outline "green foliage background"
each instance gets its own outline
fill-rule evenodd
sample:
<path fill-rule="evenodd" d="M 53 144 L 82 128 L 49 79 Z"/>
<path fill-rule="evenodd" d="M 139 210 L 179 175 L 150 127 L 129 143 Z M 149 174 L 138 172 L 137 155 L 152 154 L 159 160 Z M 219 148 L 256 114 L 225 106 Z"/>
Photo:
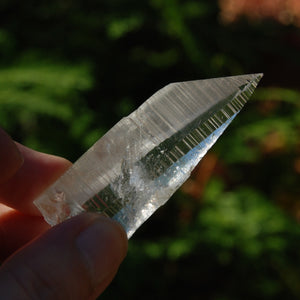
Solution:
<path fill-rule="evenodd" d="M 74 161 L 116 122 L 134 109 L 158 89 L 171 82 L 264 71 L 265 76 L 251 101 L 210 152 L 185 186 L 139 230 L 130 241 L 129 254 L 113 283 L 101 299 L 167 299 L 175 298 L 224 300 L 245 299 L 300 299 L 300 293 L 300 218 L 300 143 L 300 101 L 299 82 L 300 60 L 300 37 L 299 28 L 281 25 L 270 20 L 253 23 L 242 20 L 235 24 L 225 25 L 220 22 L 218 1 L 148 0 L 144 1 L 130 0 L 91 1 L 69 0 L 35 1 L 1 0 L 0 6 L 0 125 L 18 141 L 38 150 L 64 156 Z M 214 164 L 211 172 L 205 172 L 205 166 L 213 159 Z"/>

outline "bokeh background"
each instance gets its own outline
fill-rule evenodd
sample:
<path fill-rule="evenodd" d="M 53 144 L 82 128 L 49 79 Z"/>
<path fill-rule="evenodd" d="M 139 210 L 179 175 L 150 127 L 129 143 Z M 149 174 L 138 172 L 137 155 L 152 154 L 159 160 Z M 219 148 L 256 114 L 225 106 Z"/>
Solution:
<path fill-rule="evenodd" d="M 130 241 L 129 253 L 116 278 L 100 299 L 205 299 L 220 300 L 251 299 L 300 299 L 300 79 L 300 1 L 296 0 L 110 0 L 62 0 L 38 1 L 0 0 L 0 124 L 18 141 L 38 150 L 64 156 L 74 161 L 118 120 L 132 111 L 158 89 L 171 82 L 258 72 L 264 72 L 265 76 L 249 103 L 199 165 L 178 193 L 148 221 L 136 233 Z"/>

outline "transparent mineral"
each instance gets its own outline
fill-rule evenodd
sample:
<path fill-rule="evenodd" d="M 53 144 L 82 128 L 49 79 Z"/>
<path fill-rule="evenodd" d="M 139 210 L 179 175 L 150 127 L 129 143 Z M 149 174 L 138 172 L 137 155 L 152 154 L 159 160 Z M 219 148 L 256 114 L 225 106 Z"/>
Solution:
<path fill-rule="evenodd" d="M 121 120 L 99 140 L 59 179 L 36 200 L 35 204 L 40 210 L 48 223 L 54 225 L 70 217 L 85 211 L 90 211 L 102 213 L 120 222 L 130 237 L 141 224 L 159 207 L 164 204 L 189 176 L 191 172 L 241 109 L 253 92 L 263 74 L 253 74 L 237 76 L 169 84 L 151 97 L 134 112 Z"/>

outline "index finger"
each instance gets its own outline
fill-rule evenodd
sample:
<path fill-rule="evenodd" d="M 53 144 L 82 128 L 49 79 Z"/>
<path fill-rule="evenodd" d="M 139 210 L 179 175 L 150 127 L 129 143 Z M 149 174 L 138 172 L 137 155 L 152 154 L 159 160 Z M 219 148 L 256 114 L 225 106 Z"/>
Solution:
<path fill-rule="evenodd" d="M 28 148 L 18 143 L 17 147 L 21 153 L 24 159 L 23 165 L 10 178 L 0 185 L 0 202 L 21 212 L 36 215 L 41 215 L 37 209 L 33 204 L 33 200 L 45 189 L 67 170 L 72 165 L 69 161 L 63 158 L 38 152 Z"/>

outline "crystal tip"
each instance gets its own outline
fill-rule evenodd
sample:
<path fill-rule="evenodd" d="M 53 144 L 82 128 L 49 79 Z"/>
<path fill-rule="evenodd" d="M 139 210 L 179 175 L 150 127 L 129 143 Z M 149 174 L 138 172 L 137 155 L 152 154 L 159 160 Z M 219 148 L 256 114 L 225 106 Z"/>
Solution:
<path fill-rule="evenodd" d="M 264 73 L 256 73 L 252 74 L 252 75 L 257 78 L 258 81 L 261 80 L 261 79 L 264 75 Z"/>

